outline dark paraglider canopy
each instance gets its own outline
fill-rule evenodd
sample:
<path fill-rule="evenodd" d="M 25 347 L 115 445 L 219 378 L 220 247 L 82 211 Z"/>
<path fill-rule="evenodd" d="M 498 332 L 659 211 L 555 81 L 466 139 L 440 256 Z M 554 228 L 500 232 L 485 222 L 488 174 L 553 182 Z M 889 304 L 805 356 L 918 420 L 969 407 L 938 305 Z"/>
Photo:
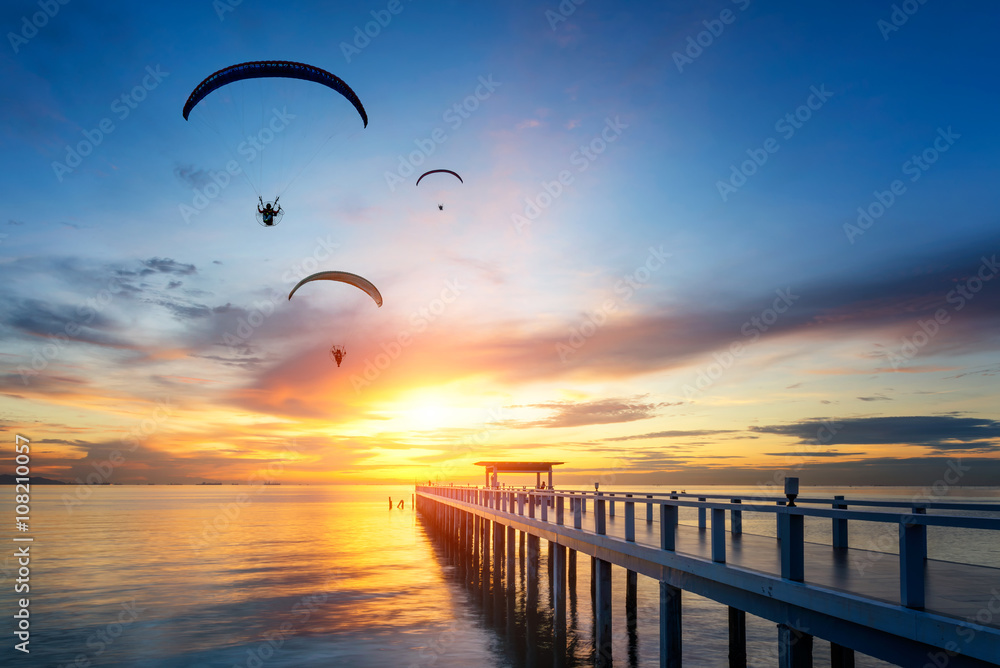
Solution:
<path fill-rule="evenodd" d="M 196 87 L 189 97 L 183 108 L 183 115 L 186 121 L 192 109 L 210 93 L 228 84 L 246 79 L 275 77 L 299 79 L 319 83 L 332 89 L 344 96 L 356 108 L 367 128 L 368 119 L 365 109 L 355 92 L 340 78 L 327 71 L 307 64 L 288 61 L 254 61 L 231 66 L 211 74 Z"/>
<path fill-rule="evenodd" d="M 419 184 L 422 179 L 430 174 L 439 173 L 447 173 L 455 176 L 458 180 L 464 184 L 464 181 L 459 174 L 451 170 L 443 169 L 434 169 L 426 172 L 419 177 L 415 185 L 419 185 Z"/>

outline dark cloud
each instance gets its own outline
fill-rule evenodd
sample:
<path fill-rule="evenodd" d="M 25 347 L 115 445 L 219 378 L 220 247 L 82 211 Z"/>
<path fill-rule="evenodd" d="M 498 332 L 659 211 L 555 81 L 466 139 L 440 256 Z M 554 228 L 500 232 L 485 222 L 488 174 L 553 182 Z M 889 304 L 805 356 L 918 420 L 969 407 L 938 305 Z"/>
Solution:
<path fill-rule="evenodd" d="M 661 438 L 684 438 L 691 437 L 708 436 L 721 434 L 736 433 L 736 430 L 668 430 L 627 436 L 604 439 L 606 441 L 622 441 Z"/>
<path fill-rule="evenodd" d="M 224 305 L 212 307 L 202 304 L 191 304 L 176 300 L 163 299 L 159 299 L 151 302 L 161 306 L 168 310 L 178 319 L 182 321 L 187 321 L 202 318 L 206 318 L 216 315 L 223 315 L 233 313 L 237 311 L 245 315 L 245 311 L 228 303 Z"/>
<path fill-rule="evenodd" d="M 777 456 L 801 458 L 822 457 L 858 456 L 867 454 L 863 452 L 840 452 L 829 450 L 827 451 L 805 452 L 770 452 L 762 454 L 772 456 Z"/>
<path fill-rule="evenodd" d="M 190 275 L 196 273 L 196 267 L 192 264 L 185 264 L 179 263 L 169 258 L 161 258 L 155 257 L 141 262 L 145 268 L 140 271 L 140 275 L 147 275 L 155 273 L 164 273 L 178 275 Z"/>
<path fill-rule="evenodd" d="M 211 182 L 211 175 L 208 171 L 194 167 L 194 165 L 179 165 L 174 168 L 174 175 L 183 183 L 193 188 L 202 188 Z"/>
<path fill-rule="evenodd" d="M 127 340 L 117 336 L 116 330 L 123 328 L 120 324 L 105 313 L 86 302 L 82 302 L 76 306 L 49 303 L 34 299 L 11 301 L 0 307 L 0 316 L 5 324 L 31 336 L 47 338 L 51 336 L 65 337 L 69 340 L 116 347 L 128 347 Z M 45 340 L 37 342 L 42 345 L 51 341 Z"/>
<path fill-rule="evenodd" d="M 166 287 L 166 289 L 170 290 L 171 289 L 175 289 L 183 285 L 183 281 L 170 281 Z"/>
<path fill-rule="evenodd" d="M 856 445 L 901 444 L 928 447 L 939 450 L 1000 449 L 1000 421 L 978 418 L 944 415 L 940 416 L 913 416 L 828 419 L 814 418 L 787 425 L 755 426 L 750 427 L 751 431 L 799 438 L 799 444 L 814 444 L 819 442 L 825 445 L 851 444 Z"/>
<path fill-rule="evenodd" d="M 8 397 L 22 399 L 42 397 L 50 398 L 59 395 L 71 395 L 80 393 L 90 382 L 84 379 L 50 373 L 51 369 L 44 369 L 36 372 L 29 363 L 21 366 L 22 371 L 18 373 L 12 373 L 0 374 L 0 393 Z"/>
<path fill-rule="evenodd" d="M 216 361 L 228 366 L 249 369 L 255 368 L 271 360 L 264 357 L 256 356 L 252 356 L 252 353 L 248 353 L 248 356 L 238 357 L 227 357 L 216 355 L 193 355 L 200 359 Z"/>
<path fill-rule="evenodd" d="M 891 401 L 892 398 L 880 395 L 876 396 L 866 397 L 857 397 L 859 400 L 867 402 L 880 401 Z"/>
<path fill-rule="evenodd" d="M 778 466 L 760 468 L 687 464 L 663 467 L 658 471 L 635 472 L 624 470 L 615 472 L 615 485 L 676 485 L 678 489 L 698 485 L 736 485 L 759 486 L 761 494 L 781 492 L 779 472 L 800 477 L 802 489 L 812 486 L 881 485 L 928 486 L 918 494 L 936 496 L 932 487 L 935 483 L 946 484 L 950 480 L 958 480 L 955 484 L 969 486 L 992 486 L 1000 477 L 1000 458 L 939 456 L 925 456 L 910 458 L 872 458 L 853 461 L 817 461 L 796 463 L 794 468 Z M 560 476 L 557 481 L 562 485 L 587 484 L 604 471 L 578 471 L 587 474 Z"/>
<path fill-rule="evenodd" d="M 553 415 L 545 419 L 517 424 L 520 428 L 538 427 L 555 428 L 627 422 L 651 418 L 656 416 L 656 409 L 664 405 L 656 403 L 646 403 L 617 399 L 607 399 L 580 403 L 556 402 L 529 405 L 528 407 L 554 410 Z"/>

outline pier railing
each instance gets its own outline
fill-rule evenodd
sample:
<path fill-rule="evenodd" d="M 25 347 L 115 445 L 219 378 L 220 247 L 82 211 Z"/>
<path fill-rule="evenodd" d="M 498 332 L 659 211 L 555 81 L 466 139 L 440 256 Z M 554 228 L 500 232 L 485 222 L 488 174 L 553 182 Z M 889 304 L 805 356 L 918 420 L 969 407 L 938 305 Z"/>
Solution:
<path fill-rule="evenodd" d="M 851 619 L 864 608 L 868 627 L 921 644 L 925 638 L 945 638 L 968 625 L 955 612 L 925 611 L 928 578 L 927 528 L 931 526 L 1000 531 L 1000 504 L 938 501 L 921 499 L 873 500 L 797 496 L 797 480 L 792 478 L 785 497 L 714 495 L 680 492 L 658 493 L 430 485 L 417 487 L 418 496 L 442 499 L 446 508 L 469 511 L 481 517 L 591 554 L 597 563 L 638 564 L 639 571 L 661 580 L 661 595 L 676 588 L 663 581 L 673 569 L 729 589 L 730 600 L 748 600 L 764 591 L 771 601 L 781 600 L 799 610 L 812 610 L 826 621 Z M 848 551 L 861 552 L 847 547 L 850 522 L 875 522 L 898 530 L 898 607 L 885 602 L 891 594 L 869 595 L 866 590 L 842 591 L 807 579 L 809 567 L 831 569 L 831 564 L 807 564 L 804 524 L 806 517 L 830 519 L 833 551 L 844 553 L 833 562 L 844 563 Z M 727 541 L 735 547 L 743 532 L 743 512 L 770 513 L 776 518 L 780 573 L 749 571 L 745 567 L 727 568 Z M 990 623 L 971 636 L 961 658 L 952 658 L 951 665 L 982 665 L 975 660 L 1000 660 L 1000 623 Z M 711 551 L 705 557 L 678 551 L 679 511 L 683 508 L 697 509 L 700 543 L 709 542 Z M 645 511 L 644 543 L 637 543 L 637 505 Z M 929 511 L 988 513 L 989 517 L 935 513 Z M 651 547 L 648 540 L 655 539 L 654 517 L 659 525 L 658 546 Z M 1000 571 L 992 568 L 980 567 L 991 581 Z M 973 585 L 981 594 L 996 582 Z M 615 505 L 621 503 L 624 521 L 616 517 Z M 753 601 L 762 611 L 772 604 L 759 600 Z M 618 535 L 607 535 L 611 517 Z M 891 513 L 887 508 L 905 508 Z"/>
<path fill-rule="evenodd" d="M 775 514 L 781 553 L 781 578 L 797 582 L 805 581 L 804 538 L 804 519 L 808 517 L 829 518 L 832 522 L 833 548 L 848 548 L 849 521 L 877 522 L 898 526 L 899 590 L 901 605 L 922 610 L 925 604 L 925 564 L 927 557 L 927 526 L 935 526 L 1000 531 L 1000 504 L 893 500 L 848 500 L 841 496 L 830 498 L 784 498 L 774 497 L 688 494 L 681 492 L 641 494 L 579 490 L 552 490 L 474 487 L 470 486 L 430 486 L 419 490 L 469 502 L 500 511 L 565 526 L 568 507 L 573 527 L 581 530 L 588 503 L 594 508 L 596 535 L 606 535 L 606 516 L 615 517 L 615 502 L 624 504 L 625 542 L 635 542 L 635 505 L 646 505 L 646 523 L 653 523 L 654 508 L 658 508 L 661 550 L 675 551 L 679 508 L 697 508 L 699 529 L 710 530 L 712 562 L 726 563 L 726 512 L 730 515 L 728 533 L 741 535 L 743 511 Z M 997 517 L 986 517 L 927 514 L 928 509 L 937 510 L 995 512 Z M 851 510 L 848 506 L 883 507 L 909 507 L 910 513 Z M 804 507 L 796 504 L 828 505 L 832 508 Z M 721 502 L 708 499 L 730 499 Z"/>

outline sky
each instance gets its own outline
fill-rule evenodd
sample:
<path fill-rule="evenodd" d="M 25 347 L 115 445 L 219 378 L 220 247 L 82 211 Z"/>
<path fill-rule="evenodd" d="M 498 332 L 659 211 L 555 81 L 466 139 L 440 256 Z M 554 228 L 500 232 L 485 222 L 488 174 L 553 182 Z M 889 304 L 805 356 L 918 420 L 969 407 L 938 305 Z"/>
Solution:
<path fill-rule="evenodd" d="M 480 482 L 482 460 L 558 460 L 556 484 L 768 485 L 790 474 L 806 485 L 987 485 L 1000 481 L 1000 285 L 997 168 L 1000 57 L 994 35 L 1000 9 L 988 3 L 691 1 L 612 3 L 596 0 L 484 3 L 396 0 L 337 3 L 220 0 L 171 4 L 12 1 L 1 9 L 5 210 L 0 222 L 0 431 L 31 439 L 32 473 L 68 481 L 127 483 L 245 482 L 265 478 L 284 483 Z M 317 83 L 257 78 L 209 93 L 185 121 L 181 109 L 198 82 L 230 64 L 268 60 L 300 61 L 328 71 L 353 88 L 368 114 L 367 128 L 347 98 Z M 324 269 L 353 272 L 372 281 L 385 299 L 380 308 L 352 285 L 316 281 L 285 297 L 301 278 Z M 285 216 L 271 229 L 255 221 L 257 200 L 278 197 Z M 348 351 L 340 368 L 328 356 L 334 343 Z M 427 169 L 454 169 L 463 182 L 443 173 L 415 180 Z"/>

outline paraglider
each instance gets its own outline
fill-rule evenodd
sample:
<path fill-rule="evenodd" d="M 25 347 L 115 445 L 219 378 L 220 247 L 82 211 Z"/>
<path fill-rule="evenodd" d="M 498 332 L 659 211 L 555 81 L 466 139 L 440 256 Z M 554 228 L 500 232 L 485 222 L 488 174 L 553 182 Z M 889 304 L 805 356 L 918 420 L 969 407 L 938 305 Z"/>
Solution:
<path fill-rule="evenodd" d="M 316 273 L 301 280 L 290 292 L 288 297 L 289 301 L 297 290 L 306 283 L 319 280 L 325 280 L 345 283 L 361 289 L 375 302 L 377 306 L 381 307 L 383 302 L 381 294 L 371 282 L 358 275 L 341 271 L 324 271 Z M 335 343 L 330 350 L 330 355 L 339 368 L 346 354 L 346 347 Z"/>
<path fill-rule="evenodd" d="M 423 178 L 431 174 L 440 173 L 445 173 L 450 174 L 457 178 L 460 182 L 464 184 L 464 181 L 461 176 L 457 173 L 451 170 L 443 169 L 437 169 L 433 170 L 430 170 L 422 174 L 417 180 L 415 185 L 418 186 Z M 444 210 L 444 204 L 439 202 L 438 206 L 439 210 Z"/>
<path fill-rule="evenodd" d="M 278 204 L 278 197 L 273 203 L 269 202 L 265 203 L 259 195 L 258 218 L 259 222 L 265 226 L 274 226 L 279 222 L 284 212 Z"/>
<path fill-rule="evenodd" d="M 240 155 L 245 165 L 234 159 L 226 169 L 232 176 L 241 175 L 258 195 L 257 220 L 265 227 L 276 226 L 283 213 L 276 201 L 317 156 L 331 138 L 345 127 L 342 118 L 337 118 L 336 109 L 329 106 L 329 90 L 333 90 L 349 102 L 367 128 L 368 116 L 357 94 L 342 79 L 327 71 L 305 63 L 286 61 L 253 61 L 230 66 L 211 74 L 195 87 L 183 107 L 183 116 L 186 121 L 195 109 L 200 110 L 194 115 L 223 142 L 231 158 Z M 276 196 L 271 208 L 262 199 L 262 191 L 274 192 Z M 247 82 L 254 79 L 265 80 L 249 89 Z M 261 122 L 247 126 L 247 120 L 258 116 Z M 303 90 L 299 82 L 310 82 Z"/>
<path fill-rule="evenodd" d="M 343 346 L 339 345 L 333 345 L 330 351 L 331 358 L 335 361 L 339 368 L 344 356 L 346 356 L 346 350 Z"/>

